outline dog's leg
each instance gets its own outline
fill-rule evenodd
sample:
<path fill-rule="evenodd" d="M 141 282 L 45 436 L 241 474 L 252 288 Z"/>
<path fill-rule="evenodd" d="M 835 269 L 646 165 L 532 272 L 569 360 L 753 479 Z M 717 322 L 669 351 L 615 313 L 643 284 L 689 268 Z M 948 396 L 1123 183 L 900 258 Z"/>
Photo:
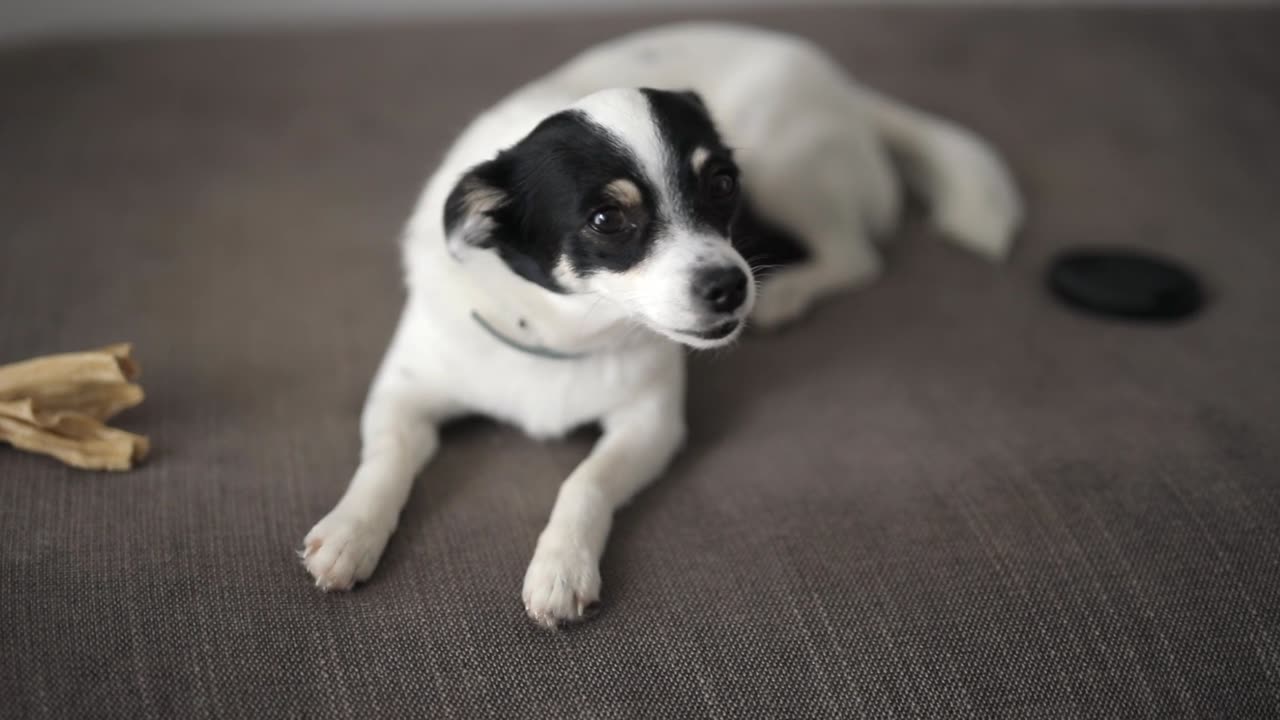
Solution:
<path fill-rule="evenodd" d="M 443 419 L 446 404 L 423 395 L 422 388 L 384 379 L 391 373 L 381 373 L 365 405 L 361 421 L 362 449 L 361 461 L 345 493 L 334 509 L 312 528 L 304 540 L 303 562 L 319 588 L 326 590 L 348 590 L 371 575 L 398 520 L 399 514 L 407 500 L 414 477 L 438 448 L 437 422 Z"/>
<path fill-rule="evenodd" d="M 524 580 L 523 599 L 529 617 L 546 628 L 580 618 L 599 597 L 601 581 L 598 568 L 614 512 L 663 470 L 684 439 L 684 424 L 681 404 L 683 383 L 674 391 L 666 387 L 602 419 L 603 434 L 589 455 L 562 484 L 548 524 L 541 535 Z"/>
<path fill-rule="evenodd" d="M 751 316 L 754 327 L 771 330 L 798 318 L 822 298 L 872 282 L 881 273 L 881 261 L 873 239 L 896 225 L 901 198 L 897 178 L 887 155 L 853 103 L 847 116 L 817 117 L 783 127 L 770 145 L 757 150 L 755 158 L 743 157 L 753 165 L 745 170 L 751 192 L 763 216 L 797 236 L 811 255 L 807 261 L 781 269 L 764 280 Z"/>
<path fill-rule="evenodd" d="M 764 280 L 751 313 L 752 326 L 762 330 L 773 330 L 800 317 L 818 300 L 841 291 L 853 289 L 877 279 L 881 269 L 881 262 L 872 244 L 863 237 L 852 238 L 841 238 L 834 242 L 819 246 L 811 259 L 779 270 Z"/>

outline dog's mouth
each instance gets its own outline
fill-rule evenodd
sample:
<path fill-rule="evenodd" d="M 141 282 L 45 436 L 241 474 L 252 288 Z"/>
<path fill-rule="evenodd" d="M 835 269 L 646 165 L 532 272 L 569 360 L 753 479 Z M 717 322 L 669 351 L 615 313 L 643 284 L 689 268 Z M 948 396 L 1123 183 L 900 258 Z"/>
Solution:
<path fill-rule="evenodd" d="M 679 331 L 683 334 L 689 335 L 706 340 L 717 340 L 726 338 L 739 328 L 741 321 L 736 319 L 723 322 L 705 330 L 693 331 Z"/>
<path fill-rule="evenodd" d="M 696 348 L 712 348 L 728 343 L 743 326 L 743 320 L 737 319 L 731 319 L 704 329 L 690 329 L 670 331 L 666 333 L 683 344 Z"/>

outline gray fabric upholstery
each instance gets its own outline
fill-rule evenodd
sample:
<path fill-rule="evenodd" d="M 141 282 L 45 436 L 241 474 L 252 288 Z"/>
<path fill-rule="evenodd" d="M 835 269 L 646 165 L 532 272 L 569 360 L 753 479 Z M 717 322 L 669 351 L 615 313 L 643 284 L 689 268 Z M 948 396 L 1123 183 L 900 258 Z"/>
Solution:
<path fill-rule="evenodd" d="M 605 608 L 595 621 L 552 635 L 525 620 L 518 596 L 524 567 L 560 482 L 588 447 L 588 435 L 542 445 L 483 421 L 457 426 L 417 486 L 375 579 L 352 594 L 322 594 L 311 587 L 294 553 L 303 534 L 335 501 L 356 461 L 358 408 L 402 301 L 394 240 L 418 189 L 454 132 L 487 103 L 589 43 L 661 18 L 561 19 L 108 41 L 0 50 L 0 361 L 133 339 L 149 399 L 120 422 L 153 438 L 155 457 L 136 473 L 98 476 L 0 447 L 0 713 L 6 717 L 636 717 L 1259 718 L 1280 716 L 1280 209 L 1279 13 L 1268 11 L 802 11 L 736 16 L 812 35 L 866 81 L 974 127 L 1005 151 L 1030 196 L 1030 223 L 1007 267 L 988 265 L 914 226 L 890 248 L 887 277 L 872 289 L 828 303 L 799 328 L 692 360 L 690 446 L 668 474 L 619 516 L 603 569 Z M 1057 249 L 1081 243 L 1133 245 L 1175 255 L 1203 272 L 1213 303 L 1194 322 L 1161 328 L 1100 321 L 1062 309 L 1041 290 L 1043 265 Z"/>

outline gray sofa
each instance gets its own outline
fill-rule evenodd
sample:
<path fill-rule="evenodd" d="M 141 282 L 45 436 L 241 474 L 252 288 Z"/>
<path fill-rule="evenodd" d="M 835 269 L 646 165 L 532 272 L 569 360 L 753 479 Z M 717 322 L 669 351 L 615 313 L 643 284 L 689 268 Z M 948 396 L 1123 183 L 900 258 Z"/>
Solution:
<path fill-rule="evenodd" d="M 523 571 L 558 484 L 589 446 L 589 434 L 542 445 L 480 420 L 456 426 L 418 485 L 375 578 L 352 594 L 322 594 L 309 584 L 293 550 L 340 493 L 357 458 L 357 412 L 402 300 L 395 240 L 422 180 L 466 119 L 505 92 L 591 42 L 671 16 L 561 18 L 56 43 L 0 50 L 0 361 L 132 339 L 150 396 L 120 424 L 151 436 L 156 453 L 140 470 L 115 476 L 78 471 L 0 447 L 0 715 L 17 718 L 154 717 L 1268 718 L 1280 716 L 1280 52 L 1280 13 L 1273 11 L 807 10 L 732 15 L 813 36 L 868 82 L 976 128 L 1006 152 L 1028 194 L 1031 220 L 1009 265 L 990 266 L 911 224 L 888 250 L 888 275 L 873 288 L 826 304 L 800 327 L 691 360 L 691 444 L 666 476 L 621 513 L 604 563 L 605 605 L 596 620 L 553 634 L 526 621 L 518 595 Z M 1063 309 L 1042 290 L 1042 269 L 1056 250 L 1079 244 L 1126 244 L 1170 254 L 1201 270 L 1214 295 L 1205 313 L 1184 324 L 1153 327 L 1102 321 Z"/>

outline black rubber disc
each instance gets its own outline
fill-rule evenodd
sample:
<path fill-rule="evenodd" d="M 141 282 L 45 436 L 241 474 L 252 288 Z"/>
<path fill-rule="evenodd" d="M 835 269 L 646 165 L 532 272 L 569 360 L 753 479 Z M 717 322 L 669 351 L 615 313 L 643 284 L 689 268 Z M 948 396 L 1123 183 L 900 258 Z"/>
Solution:
<path fill-rule="evenodd" d="M 1143 320 L 1168 321 L 1182 319 L 1194 314 L 1203 305 L 1204 296 L 1200 283 L 1188 270 L 1171 261 L 1132 251 L 1093 249 L 1062 252 L 1050 265 L 1048 282 L 1055 295 L 1073 307 L 1108 316 Z"/>

